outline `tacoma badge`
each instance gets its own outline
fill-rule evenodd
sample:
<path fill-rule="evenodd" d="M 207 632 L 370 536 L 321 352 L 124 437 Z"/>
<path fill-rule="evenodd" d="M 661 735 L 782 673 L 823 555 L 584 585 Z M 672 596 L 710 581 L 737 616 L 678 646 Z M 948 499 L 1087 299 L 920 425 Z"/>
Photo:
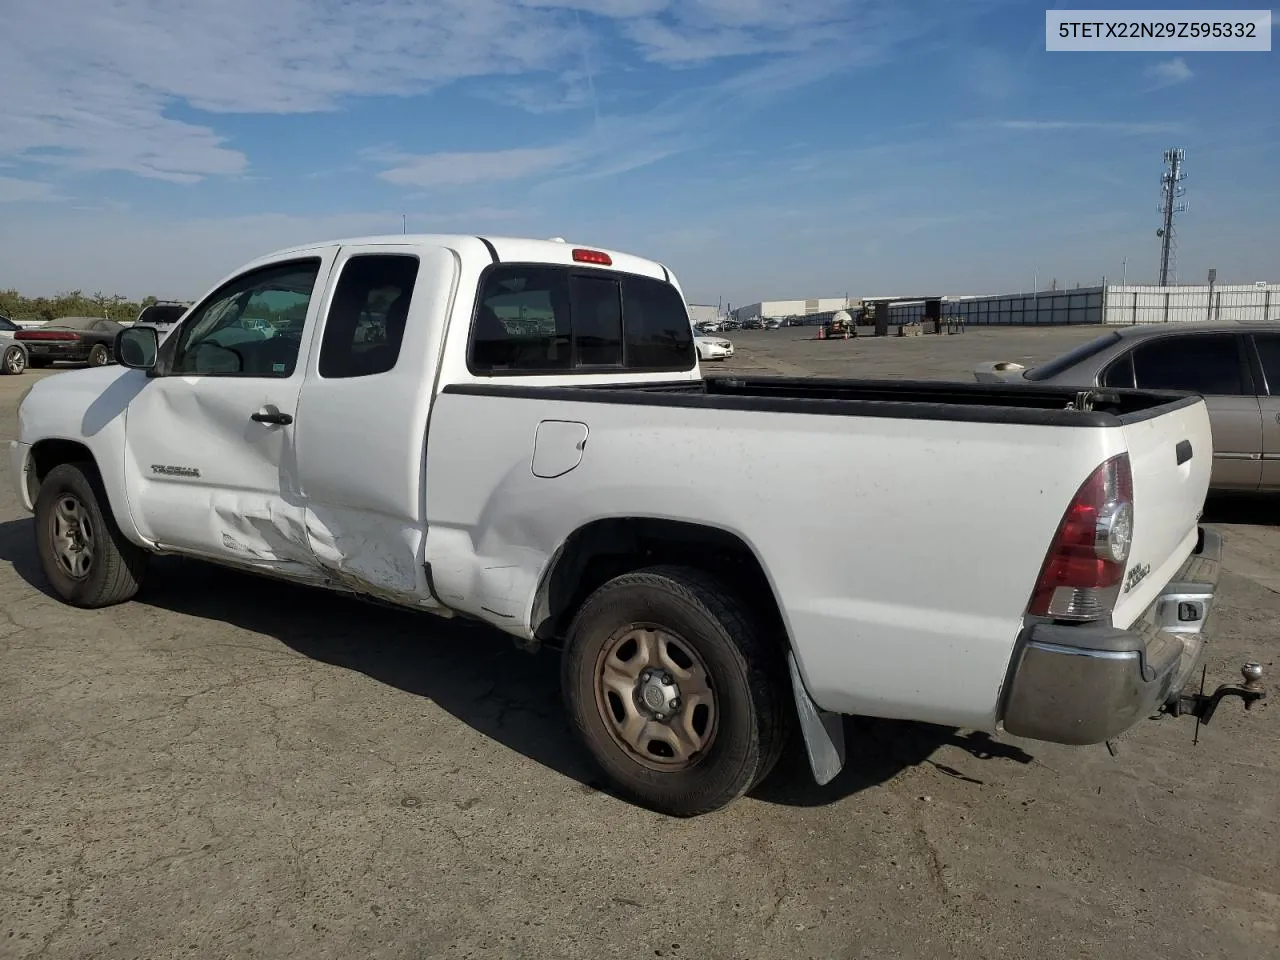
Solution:
<path fill-rule="evenodd" d="M 199 478 L 200 472 L 197 468 L 191 467 L 171 465 L 152 465 L 151 468 L 154 474 L 163 475 Z"/>

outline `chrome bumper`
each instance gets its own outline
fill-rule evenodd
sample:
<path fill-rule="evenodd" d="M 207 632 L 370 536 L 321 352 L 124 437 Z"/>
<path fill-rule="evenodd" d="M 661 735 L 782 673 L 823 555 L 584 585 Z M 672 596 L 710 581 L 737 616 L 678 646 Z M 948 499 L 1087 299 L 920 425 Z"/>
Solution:
<path fill-rule="evenodd" d="M 1099 743 L 1114 737 L 1176 698 L 1198 664 L 1211 632 L 1210 619 L 1220 573 L 1223 537 L 1203 527 L 1197 549 L 1140 619 L 1126 631 L 1110 627 L 1038 623 L 1027 626 L 1019 640 L 1001 718 L 1005 732 L 1032 739 L 1076 745 Z"/>

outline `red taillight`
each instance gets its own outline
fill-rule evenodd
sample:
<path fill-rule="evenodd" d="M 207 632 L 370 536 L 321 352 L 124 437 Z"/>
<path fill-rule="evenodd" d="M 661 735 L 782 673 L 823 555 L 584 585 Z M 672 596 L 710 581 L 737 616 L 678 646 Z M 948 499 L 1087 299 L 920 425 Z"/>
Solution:
<path fill-rule="evenodd" d="M 14 333 L 15 339 L 24 340 L 59 341 L 76 341 L 80 339 L 80 335 L 75 333 L 62 331 L 20 330 Z"/>
<path fill-rule="evenodd" d="M 1080 487 L 1063 517 L 1037 580 L 1028 611 L 1030 615 L 1067 620 L 1097 620 L 1110 615 L 1118 596 L 1132 541 L 1133 519 L 1133 493 L 1131 469 L 1128 454 L 1124 453 L 1111 458 L 1100 465 Z"/>
<path fill-rule="evenodd" d="M 607 266 L 611 266 L 612 262 L 611 257 L 606 253 L 587 249 L 577 248 L 572 251 L 572 257 L 575 262 L 589 263 Z"/>

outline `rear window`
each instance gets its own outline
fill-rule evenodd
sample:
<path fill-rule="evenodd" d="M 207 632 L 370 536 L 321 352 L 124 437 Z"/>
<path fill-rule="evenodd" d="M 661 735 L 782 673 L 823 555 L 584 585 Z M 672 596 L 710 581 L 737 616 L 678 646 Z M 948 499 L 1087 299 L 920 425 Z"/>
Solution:
<path fill-rule="evenodd" d="M 695 366 L 692 330 L 683 300 L 672 284 L 647 277 L 543 265 L 502 265 L 490 268 L 482 281 L 471 336 L 469 365 L 472 372 L 499 375 L 550 373 L 572 370 L 687 371 Z"/>
<path fill-rule="evenodd" d="M 1113 331 L 1087 342 L 1048 362 L 1025 372 L 1023 378 L 1035 381 L 1049 379 L 1111 346 L 1121 339 L 1120 334 Z"/>

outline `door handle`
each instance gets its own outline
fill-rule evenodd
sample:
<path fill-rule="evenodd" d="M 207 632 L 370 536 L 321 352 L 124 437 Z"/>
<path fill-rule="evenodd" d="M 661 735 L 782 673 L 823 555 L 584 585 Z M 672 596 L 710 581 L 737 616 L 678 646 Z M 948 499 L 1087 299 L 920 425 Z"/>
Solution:
<path fill-rule="evenodd" d="M 287 425 L 293 423 L 293 417 L 287 413 L 275 412 L 260 412 L 251 413 L 250 419 L 257 422 L 278 425 Z"/>

